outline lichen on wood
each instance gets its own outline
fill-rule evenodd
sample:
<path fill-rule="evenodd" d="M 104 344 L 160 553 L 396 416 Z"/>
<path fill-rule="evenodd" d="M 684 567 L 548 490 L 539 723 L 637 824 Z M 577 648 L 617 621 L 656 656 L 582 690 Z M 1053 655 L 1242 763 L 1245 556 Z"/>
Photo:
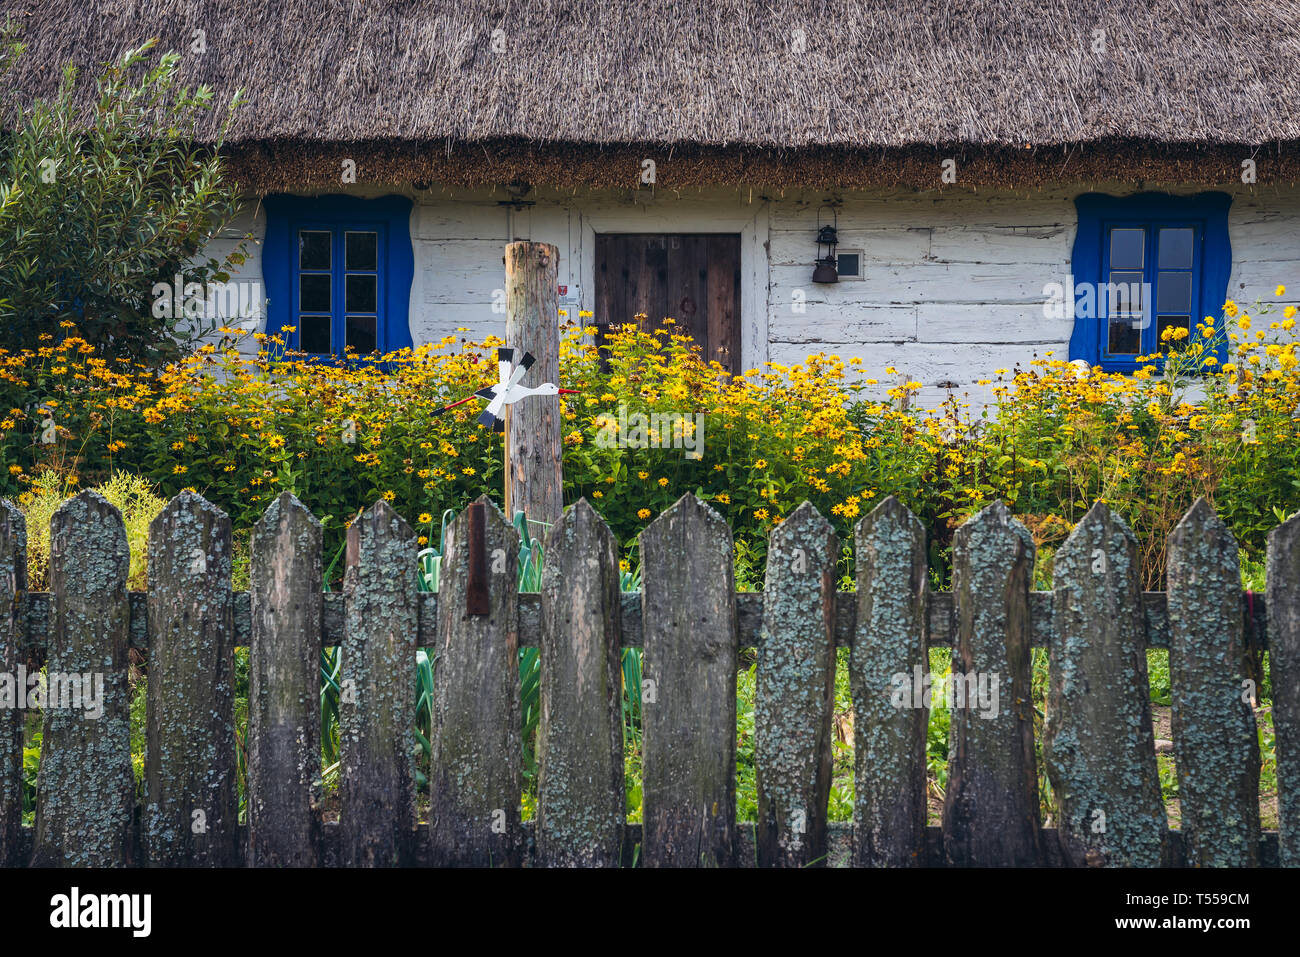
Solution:
<path fill-rule="evenodd" d="M 691 867 L 732 865 L 735 851 L 735 769 L 737 632 L 731 532 L 723 518 L 689 492 L 642 531 L 640 538 L 643 583 L 642 610 L 644 653 L 642 700 L 643 728 L 643 862 L 646 866 Z"/>
<path fill-rule="evenodd" d="M 913 691 L 917 672 L 927 676 L 927 568 L 924 529 L 914 515 L 890 495 L 858 523 L 855 533 L 857 569 L 857 616 L 849 667 L 855 714 L 854 864 L 858 866 L 918 866 L 921 862 L 927 816 L 926 741 L 929 707 L 923 695 L 918 701 Z"/>
<path fill-rule="evenodd" d="M 1029 532 L 999 500 L 960 526 L 953 540 L 953 587 L 957 633 L 950 680 L 965 683 L 964 694 L 982 686 L 998 696 L 986 711 L 968 701 L 951 710 L 948 775 L 943 821 L 945 858 L 949 864 L 967 866 L 1021 866 L 1038 864 L 1041 858 L 1030 660 L 1031 634 L 1029 599 L 1035 548 Z"/>
<path fill-rule="evenodd" d="M 440 577 L 430 768 L 429 844 L 437 866 L 512 866 L 522 863 L 525 847 L 521 808 L 522 780 L 517 582 L 520 536 L 487 496 L 481 496 L 448 528 Z M 473 507 L 485 510 L 483 560 L 487 567 L 488 615 L 471 615 L 465 604 L 471 557 L 469 526 Z"/>
<path fill-rule="evenodd" d="M 16 680 L 18 664 L 25 659 L 24 617 L 20 613 L 20 602 L 27 589 L 26 548 L 26 525 L 22 512 L 8 500 L 0 500 L 0 674 L 15 682 L 13 706 L 0 706 L 0 867 L 18 866 L 23 800 L 22 766 L 24 709 L 18 706 Z"/>
<path fill-rule="evenodd" d="M 253 866 L 314 866 L 316 862 L 316 819 L 312 805 L 312 785 L 321 775 L 320 736 L 320 643 L 322 612 L 322 526 L 292 493 L 282 492 L 267 509 L 251 534 L 248 765 L 248 865 Z"/>
<path fill-rule="evenodd" d="M 126 586 L 129 564 L 129 549 L 121 513 L 97 492 L 86 491 L 60 506 L 50 521 L 50 578 L 53 597 L 52 625 L 46 662 L 49 675 L 102 675 L 102 698 L 95 718 L 83 707 L 55 706 L 47 701 L 44 710 L 41 763 L 37 783 L 37 803 L 33 866 L 112 867 L 131 863 L 130 830 L 134 800 L 134 780 L 131 763 L 127 669 L 129 610 Z"/>
<path fill-rule="evenodd" d="M 1256 723 L 1250 703 L 1254 696 L 1244 669 L 1243 615 L 1238 547 L 1234 537 L 1204 497 L 1198 499 L 1170 535 L 1168 546 L 1168 611 L 1171 637 L 1170 660 L 1173 741 L 1187 859 L 1190 866 L 1252 866 L 1258 863 L 1259 816 L 1258 787 L 1260 767 Z"/>
<path fill-rule="evenodd" d="M 1065 859 L 1074 866 L 1160 867 L 1165 861 L 1166 817 L 1155 758 L 1146 657 L 1145 628 L 1138 571 L 1136 539 L 1125 522 L 1100 502 L 1092 507 L 1054 557 L 1054 635 L 1050 651 L 1050 687 L 1043 742 L 1044 760 L 1060 805 L 1058 833 Z"/>
<path fill-rule="evenodd" d="M 827 810 L 832 770 L 832 727 L 836 662 L 834 635 L 834 598 L 840 543 L 829 522 L 807 500 L 770 532 L 764 594 L 762 637 L 757 666 L 755 713 L 755 754 L 758 806 L 757 851 L 759 865 L 797 867 L 825 863 Z"/>
<path fill-rule="evenodd" d="M 410 526 L 382 499 L 357 517 L 348 528 L 344 587 L 346 624 L 342 655 L 340 709 L 341 768 L 339 797 L 343 863 L 359 867 L 387 867 L 405 864 L 415 822 L 414 740 L 411 729 L 414 712 L 414 674 L 418 608 L 416 576 L 416 537 Z"/>
<path fill-rule="evenodd" d="M 231 523 L 225 512 L 188 489 L 173 498 L 150 525 L 148 552 L 149 657 L 143 841 L 146 857 L 151 866 L 233 866 L 240 857 L 236 791 L 233 658 L 234 642 L 231 583 Z"/>
<path fill-rule="evenodd" d="M 546 537 L 542 592 L 538 807 L 536 825 L 537 858 L 543 866 L 616 866 L 621 863 L 626 813 L 624 778 L 620 575 L 617 545 L 609 528 L 584 497 L 566 511 Z"/>

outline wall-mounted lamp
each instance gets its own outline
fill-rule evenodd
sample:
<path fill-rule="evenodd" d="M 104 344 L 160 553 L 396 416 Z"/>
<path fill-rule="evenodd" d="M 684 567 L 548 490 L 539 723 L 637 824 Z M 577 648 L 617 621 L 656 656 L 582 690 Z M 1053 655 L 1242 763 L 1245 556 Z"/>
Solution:
<path fill-rule="evenodd" d="M 832 223 L 823 225 L 821 221 L 821 209 L 830 208 L 823 206 L 818 211 L 817 254 L 812 281 L 816 283 L 838 283 L 837 261 L 835 251 L 838 240 L 837 235 L 837 217 L 835 210 L 831 207 Z"/>

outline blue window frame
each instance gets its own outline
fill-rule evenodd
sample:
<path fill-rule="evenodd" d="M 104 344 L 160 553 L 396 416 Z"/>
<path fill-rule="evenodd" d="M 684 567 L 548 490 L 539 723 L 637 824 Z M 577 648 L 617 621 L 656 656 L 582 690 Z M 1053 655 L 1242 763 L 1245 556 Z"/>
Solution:
<path fill-rule="evenodd" d="M 286 348 L 314 355 L 357 358 L 413 346 L 409 325 L 409 298 L 414 269 L 409 224 L 412 201 L 395 195 L 372 200 L 339 195 L 310 198 L 276 194 L 264 200 L 268 218 L 263 264 L 268 300 L 267 332 L 274 335 L 287 325 L 295 330 L 285 334 Z"/>
<path fill-rule="evenodd" d="M 1219 324 L 1232 263 L 1226 216 L 1232 199 L 1227 193 L 1211 192 L 1187 197 L 1151 192 L 1122 198 L 1089 192 L 1076 198 L 1079 226 L 1072 257 L 1075 322 L 1070 344 L 1070 359 L 1083 359 L 1110 371 L 1131 372 L 1147 364 L 1137 360 L 1171 348 L 1159 338 L 1170 327 L 1185 327 L 1191 336 L 1208 315 Z M 1221 341 L 1216 348 L 1221 360 L 1227 357 Z"/>

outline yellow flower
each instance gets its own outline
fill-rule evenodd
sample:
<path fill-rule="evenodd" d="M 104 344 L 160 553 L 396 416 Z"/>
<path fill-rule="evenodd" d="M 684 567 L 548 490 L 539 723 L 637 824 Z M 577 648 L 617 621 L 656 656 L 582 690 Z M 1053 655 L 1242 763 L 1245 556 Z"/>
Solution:
<path fill-rule="evenodd" d="M 669 480 L 665 477 L 662 477 L 657 480 L 660 487 L 665 487 L 669 484 Z"/>
<path fill-rule="evenodd" d="M 640 508 L 637 513 L 637 517 L 642 520 L 650 519 L 652 513 L 649 509 L 645 508 Z"/>
<path fill-rule="evenodd" d="M 421 513 L 418 518 L 418 523 L 423 525 L 424 524 L 430 524 L 433 520 L 431 515 L 428 513 Z"/>
<path fill-rule="evenodd" d="M 1280 297 L 1284 296 L 1286 293 L 1286 289 L 1285 285 L 1279 284 L 1276 288 L 1275 292 L 1275 296 Z"/>
<path fill-rule="evenodd" d="M 722 492 L 714 496 L 715 500 L 722 504 L 730 504 L 730 498 L 728 493 Z"/>
<path fill-rule="evenodd" d="M 649 473 L 645 471 L 640 471 L 637 473 L 639 479 L 644 480 L 649 478 Z"/>
<path fill-rule="evenodd" d="M 756 509 L 753 514 L 754 518 L 760 521 L 764 521 L 768 518 L 768 514 L 767 510 L 763 508 Z"/>
<path fill-rule="evenodd" d="M 391 502 L 395 500 L 396 496 L 395 492 L 389 490 L 384 492 L 382 497 L 386 501 Z"/>
<path fill-rule="evenodd" d="M 754 469 L 763 469 L 767 467 L 767 463 L 765 459 L 760 458 L 754 462 Z"/>

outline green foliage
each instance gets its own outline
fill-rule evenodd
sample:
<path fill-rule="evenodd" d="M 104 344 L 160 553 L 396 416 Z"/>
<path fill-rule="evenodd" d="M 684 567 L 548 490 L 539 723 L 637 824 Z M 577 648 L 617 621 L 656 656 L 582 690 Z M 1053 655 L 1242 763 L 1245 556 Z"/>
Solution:
<path fill-rule="evenodd" d="M 95 490 L 122 512 L 130 554 L 129 589 L 144 590 L 147 586 L 147 572 L 146 559 L 149 525 L 167 503 L 148 480 L 138 475 L 118 471 Z M 46 590 L 49 585 L 49 530 L 51 517 L 75 489 L 68 488 L 55 471 L 47 471 L 37 475 L 29 494 L 20 497 L 20 506 L 25 518 L 28 534 L 28 571 L 29 587 L 33 590 Z"/>
<path fill-rule="evenodd" d="M 185 284 L 228 280 L 227 268 L 243 262 L 242 252 L 233 253 L 225 262 L 200 258 L 208 241 L 232 219 L 238 201 L 233 185 L 226 181 L 218 151 L 240 98 L 236 93 L 214 144 L 195 146 L 195 130 L 216 105 L 211 89 L 181 85 L 177 53 L 153 55 L 154 39 L 106 66 L 87 92 L 71 64 L 65 68 L 55 97 L 34 103 L 12 119 L 17 129 L 0 140 L 0 347 L 33 347 L 72 330 L 101 353 L 157 364 L 180 356 L 187 342 L 206 331 L 197 316 L 155 316 L 156 285 L 183 273 Z M 10 45 L 5 55 L 10 62 L 22 52 Z"/>

